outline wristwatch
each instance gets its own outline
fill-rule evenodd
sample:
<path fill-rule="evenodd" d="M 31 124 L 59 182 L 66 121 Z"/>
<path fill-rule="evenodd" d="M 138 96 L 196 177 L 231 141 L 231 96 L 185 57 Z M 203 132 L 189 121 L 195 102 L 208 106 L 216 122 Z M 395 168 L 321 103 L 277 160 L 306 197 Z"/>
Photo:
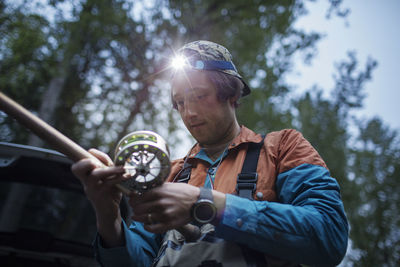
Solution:
<path fill-rule="evenodd" d="M 191 213 L 193 219 L 195 223 L 200 225 L 212 222 L 215 219 L 217 212 L 216 206 L 214 205 L 212 191 L 211 189 L 203 188 L 205 187 L 200 187 L 200 194 L 198 199 L 196 203 L 192 206 Z"/>

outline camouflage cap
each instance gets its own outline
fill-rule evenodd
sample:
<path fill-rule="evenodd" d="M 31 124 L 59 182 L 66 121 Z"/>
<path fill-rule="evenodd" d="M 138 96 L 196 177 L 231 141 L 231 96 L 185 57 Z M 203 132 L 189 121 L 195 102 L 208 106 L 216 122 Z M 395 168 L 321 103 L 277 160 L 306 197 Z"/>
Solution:
<path fill-rule="evenodd" d="M 177 51 L 185 55 L 193 68 L 197 69 L 212 70 L 218 71 L 234 76 L 238 78 L 243 82 L 244 86 L 241 96 L 245 96 L 250 94 L 250 89 L 242 77 L 238 72 L 232 60 L 232 56 L 230 52 L 223 46 L 213 42 L 202 40 L 187 43 Z"/>

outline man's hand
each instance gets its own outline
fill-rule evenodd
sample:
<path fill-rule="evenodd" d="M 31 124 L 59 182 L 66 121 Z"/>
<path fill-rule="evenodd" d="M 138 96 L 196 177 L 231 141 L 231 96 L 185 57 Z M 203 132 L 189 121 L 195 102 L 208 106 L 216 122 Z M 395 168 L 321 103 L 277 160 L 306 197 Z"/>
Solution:
<path fill-rule="evenodd" d="M 154 233 L 162 233 L 168 230 L 178 228 L 190 222 L 191 220 L 190 209 L 197 200 L 200 192 L 199 188 L 194 186 L 183 183 L 163 183 L 165 184 L 145 192 L 141 195 L 133 193 L 129 202 L 132 207 L 134 215 L 132 217 L 133 220 L 145 223 L 145 229 Z"/>
<path fill-rule="evenodd" d="M 117 246 L 123 244 L 123 238 L 121 226 L 121 217 L 119 207 L 122 196 L 122 193 L 114 186 L 125 179 L 123 175 L 125 171 L 122 166 L 114 167 L 111 159 L 104 153 L 98 150 L 92 149 L 88 151 L 95 156 L 101 162 L 97 162 L 92 159 L 84 159 L 79 161 L 72 165 L 71 169 L 81 182 L 87 197 L 90 201 L 95 210 L 97 221 L 97 226 L 99 233 L 102 237 L 106 246 Z"/>
<path fill-rule="evenodd" d="M 192 221 L 191 214 L 191 209 L 193 205 L 198 199 L 200 192 L 200 188 L 184 183 L 163 183 L 165 184 L 145 192 L 141 195 L 132 193 L 129 201 L 134 213 L 132 219 L 136 221 L 143 222 L 146 230 L 155 233 L 163 233 L 168 230 L 180 228 L 181 227 Z M 216 205 L 218 216 L 222 214 L 225 207 L 225 203 L 226 197 L 223 193 L 213 190 L 214 205 Z"/>

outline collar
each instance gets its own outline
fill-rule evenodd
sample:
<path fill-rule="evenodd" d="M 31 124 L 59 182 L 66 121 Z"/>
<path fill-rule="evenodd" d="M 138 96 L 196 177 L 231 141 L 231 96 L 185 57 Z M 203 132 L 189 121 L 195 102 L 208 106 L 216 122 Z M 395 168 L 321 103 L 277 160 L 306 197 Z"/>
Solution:
<path fill-rule="evenodd" d="M 262 136 L 261 135 L 254 132 L 246 127 L 242 125 L 239 127 L 241 128 L 240 132 L 238 136 L 234 138 L 230 145 L 229 144 L 228 150 L 233 149 L 245 143 L 257 143 L 261 142 L 262 138 Z M 190 150 L 190 152 L 188 155 L 189 158 L 195 158 L 196 156 L 201 150 L 202 149 L 198 143 Z"/>
<path fill-rule="evenodd" d="M 197 158 L 205 161 L 209 163 L 211 166 L 216 165 L 228 154 L 228 150 L 224 150 L 224 152 L 214 161 L 210 158 L 208 156 L 204 150 L 205 149 L 201 149 L 197 154 L 195 154 L 194 158 Z"/>

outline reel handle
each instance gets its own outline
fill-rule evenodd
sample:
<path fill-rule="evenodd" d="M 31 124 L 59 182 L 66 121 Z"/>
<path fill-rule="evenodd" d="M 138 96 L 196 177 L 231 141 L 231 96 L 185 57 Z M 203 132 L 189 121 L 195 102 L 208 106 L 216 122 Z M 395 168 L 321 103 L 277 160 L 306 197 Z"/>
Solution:
<path fill-rule="evenodd" d="M 0 109 L 18 121 L 22 125 L 30 130 L 39 137 L 47 142 L 58 151 L 62 153 L 75 162 L 85 158 L 91 158 L 100 166 L 106 166 L 90 153 L 66 136 L 47 123 L 1 92 L 0 93 Z M 129 194 L 129 190 L 119 185 L 115 185 L 124 193 Z"/>

